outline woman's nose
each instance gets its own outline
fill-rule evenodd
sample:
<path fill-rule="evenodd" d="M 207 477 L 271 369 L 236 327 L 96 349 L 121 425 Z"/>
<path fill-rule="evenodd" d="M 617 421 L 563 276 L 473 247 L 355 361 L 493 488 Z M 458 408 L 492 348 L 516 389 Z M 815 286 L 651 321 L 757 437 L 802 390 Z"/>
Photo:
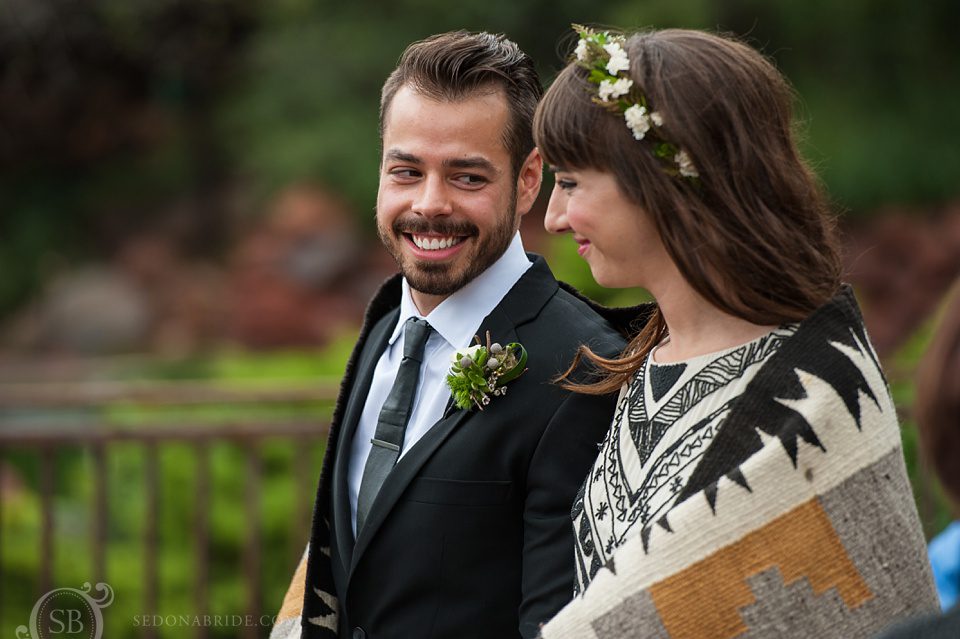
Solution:
<path fill-rule="evenodd" d="M 571 232 L 566 220 L 566 206 L 564 201 L 564 194 L 560 192 L 559 187 L 555 186 L 551 194 L 544 219 L 544 225 L 546 230 L 551 233 L 557 234 Z"/>

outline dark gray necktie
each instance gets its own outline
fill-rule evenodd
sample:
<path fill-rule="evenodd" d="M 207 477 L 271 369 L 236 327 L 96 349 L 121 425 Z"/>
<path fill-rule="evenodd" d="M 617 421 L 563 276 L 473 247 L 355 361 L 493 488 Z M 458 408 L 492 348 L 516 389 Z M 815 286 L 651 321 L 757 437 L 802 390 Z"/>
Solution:
<path fill-rule="evenodd" d="M 359 535 L 374 500 L 390 471 L 398 460 L 402 447 L 407 423 L 411 414 L 419 376 L 419 372 L 426 342 L 432 329 L 426 320 L 411 318 L 406 323 L 404 329 L 404 353 L 393 385 L 380 413 L 371 449 L 364 468 L 357 501 L 356 530 Z"/>

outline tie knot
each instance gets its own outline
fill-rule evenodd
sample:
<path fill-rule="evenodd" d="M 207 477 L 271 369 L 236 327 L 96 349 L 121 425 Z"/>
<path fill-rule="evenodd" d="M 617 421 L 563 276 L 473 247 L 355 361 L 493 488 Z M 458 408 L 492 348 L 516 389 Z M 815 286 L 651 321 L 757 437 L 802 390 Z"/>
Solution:
<path fill-rule="evenodd" d="M 414 359 L 419 362 L 422 361 L 424 348 L 432 328 L 425 320 L 417 318 L 410 318 L 406 323 L 404 329 L 404 358 Z"/>

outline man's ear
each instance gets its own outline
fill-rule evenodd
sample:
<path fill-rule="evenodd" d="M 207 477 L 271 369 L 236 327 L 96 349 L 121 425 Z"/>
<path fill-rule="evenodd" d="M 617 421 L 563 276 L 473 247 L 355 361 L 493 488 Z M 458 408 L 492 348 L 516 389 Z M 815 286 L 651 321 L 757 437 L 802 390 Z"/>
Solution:
<path fill-rule="evenodd" d="M 516 205 L 518 217 L 526 214 L 531 209 L 537 198 L 541 187 L 543 172 L 543 161 L 538 149 L 534 148 L 529 154 L 521 167 L 517 177 L 517 201 Z"/>

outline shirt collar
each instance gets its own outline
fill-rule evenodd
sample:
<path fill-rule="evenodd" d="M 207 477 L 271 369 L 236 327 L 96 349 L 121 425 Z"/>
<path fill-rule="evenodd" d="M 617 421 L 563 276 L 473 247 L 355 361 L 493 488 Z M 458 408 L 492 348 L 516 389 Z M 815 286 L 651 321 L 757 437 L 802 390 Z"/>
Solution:
<path fill-rule="evenodd" d="M 390 346 L 397 340 L 406 321 L 412 317 L 426 319 L 437 333 L 453 348 L 461 348 L 469 345 L 483 320 L 501 301 L 532 264 L 527 257 L 518 231 L 514 236 L 506 251 L 497 261 L 466 285 L 446 298 L 426 317 L 421 315 L 414 304 L 407 279 L 403 278 L 400 309 L 398 321 L 389 339 Z"/>

